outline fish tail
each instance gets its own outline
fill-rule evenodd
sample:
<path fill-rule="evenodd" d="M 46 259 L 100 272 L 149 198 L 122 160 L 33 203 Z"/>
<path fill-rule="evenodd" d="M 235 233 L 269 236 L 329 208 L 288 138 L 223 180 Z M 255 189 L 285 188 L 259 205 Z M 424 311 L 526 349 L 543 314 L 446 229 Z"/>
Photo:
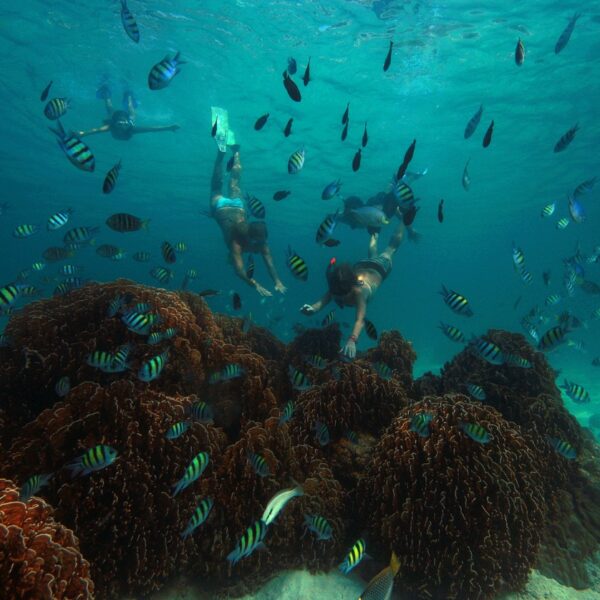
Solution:
<path fill-rule="evenodd" d="M 390 562 L 390 569 L 393 575 L 395 576 L 398 572 L 400 568 L 401 564 L 399 559 L 394 551 L 393 550 L 391 555 Z"/>
<path fill-rule="evenodd" d="M 145 219 L 147 220 L 143 220 L 141 224 L 141 229 L 146 230 L 148 230 L 149 224 L 151 220 L 149 219 Z"/>

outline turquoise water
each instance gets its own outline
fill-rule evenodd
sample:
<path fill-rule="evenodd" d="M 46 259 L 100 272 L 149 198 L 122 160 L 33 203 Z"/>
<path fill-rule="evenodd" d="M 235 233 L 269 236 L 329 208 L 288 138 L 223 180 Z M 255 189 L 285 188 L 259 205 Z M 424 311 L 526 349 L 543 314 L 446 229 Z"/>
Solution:
<path fill-rule="evenodd" d="M 587 294 L 577 285 L 573 296 L 548 310 L 543 299 L 553 291 L 565 296 L 563 259 L 574 254 L 577 242 L 588 256 L 599 243 L 598 186 L 582 198 L 588 220 L 559 231 L 554 227 L 558 218 L 568 216 L 567 196 L 583 181 L 598 175 L 600 72 L 600 2 L 511 2 L 341 1 L 132 1 L 128 4 L 140 27 L 141 41 L 136 46 L 121 29 L 119 2 L 28 1 L 0 7 L 1 92 L 0 149 L 4 201 L 10 206 L 0 218 L 1 284 L 11 282 L 49 246 L 60 245 L 64 231 L 46 232 L 46 219 L 58 210 L 73 207 L 72 225 L 101 226 L 98 243 L 116 244 L 128 252 L 124 261 L 111 262 L 84 248 L 72 262 L 85 266 L 85 278 L 104 282 L 124 277 L 155 286 L 148 269 L 162 262 L 159 245 L 165 240 L 186 242 L 188 250 L 174 266 L 174 290 L 189 267 L 201 275 L 190 289 L 216 288 L 224 294 L 208 301 L 215 311 L 231 311 L 230 290 L 241 294 L 244 310 L 287 342 L 294 337 L 294 323 L 315 324 L 298 312 L 303 303 L 316 301 L 326 289 L 324 271 L 331 257 L 353 262 L 366 256 L 368 235 L 339 223 L 335 235 L 342 243 L 333 249 L 315 245 L 314 235 L 324 216 L 342 206 L 342 197 L 321 201 L 322 187 L 339 177 L 343 196 L 358 195 L 364 200 L 388 187 L 412 139 L 418 140 L 410 170 L 429 171 L 412 185 L 421 206 L 414 225 L 421 236 L 419 244 L 405 240 L 395 257 L 393 271 L 369 307 L 368 315 L 379 331 L 395 328 L 414 344 L 418 357 L 414 375 L 439 368 L 461 348 L 444 337 L 437 327 L 440 320 L 459 326 L 468 334 L 482 334 L 490 327 L 519 331 L 522 316 L 537 304 L 555 325 L 555 314 L 567 308 L 587 323 L 570 337 L 585 343 L 585 353 L 564 345 L 550 355 L 551 364 L 564 376 L 588 388 L 593 403 L 583 406 L 565 403 L 586 424 L 600 395 L 593 358 L 600 354 L 599 323 L 589 316 L 600 304 L 600 296 Z M 217 224 L 205 216 L 216 144 L 211 137 L 211 106 L 226 107 L 241 150 L 244 189 L 263 200 L 275 264 L 289 292 L 264 301 L 235 277 Z M 123 90 L 131 90 L 138 102 L 137 125 L 180 125 L 179 131 L 141 135 L 122 142 L 106 134 L 85 138 L 97 160 L 93 175 L 70 166 L 51 133 L 38 96 L 51 78 L 54 83 L 49 97 L 70 97 L 72 105 L 62 122 L 67 130 L 99 127 L 106 111 L 95 90 L 106 79 L 118 106 Z M 166 90 L 150 91 L 146 81 L 152 65 L 178 51 L 186 63 Z M 149 230 L 122 236 L 103 225 L 108 215 L 126 211 L 151 220 Z M 451 314 L 438 293 L 441 283 L 468 296 L 475 314 L 469 319 Z M 290 55 L 297 60 L 302 103 L 291 102 L 280 80 Z M 288 244 L 306 260 L 311 275 L 306 283 L 294 279 L 284 263 Z M 512 267 L 512 241 L 522 248 L 534 282 L 524 285 Z M 568 46 L 556 56 L 553 46 L 572 14 L 583 10 Z M 123 165 L 116 189 L 109 197 L 100 193 L 104 174 L 121 158 Z M 288 156 L 304 146 L 307 159 L 300 175 L 287 175 Z M 479 128 L 471 139 L 463 139 L 464 126 L 481 103 L 485 108 Z M 576 122 L 581 128 L 566 152 L 553 153 L 553 145 Z M 359 172 L 350 168 L 367 120 L 369 136 Z M 13 228 L 22 223 L 40 224 L 40 232 L 27 239 L 14 239 Z M 341 143 L 341 115 L 350 101 L 349 139 Z M 527 54 L 521 68 L 514 63 L 514 48 L 521 37 Z M 491 119 L 496 123 L 492 143 L 486 150 L 480 143 Z M 585 264 L 585 279 L 600 282 L 600 265 Z M 139 249 L 153 252 L 149 264 L 135 263 L 130 256 Z M 391 39 L 395 42 L 391 68 L 385 74 L 381 68 Z M 543 205 L 557 201 L 556 214 L 547 220 L 539 217 Z M 257 260 L 256 279 L 273 289 L 263 264 Z M 268 111 L 271 116 L 263 131 L 254 131 L 254 120 Z M 460 182 L 467 159 L 472 183 L 467 193 Z M 300 79 L 311 56 L 311 83 L 305 88 Z M 294 118 L 293 134 L 286 139 L 281 132 L 290 116 Z M 289 188 L 292 196 L 274 203 L 273 192 Z M 445 199 L 445 222 L 436 220 L 439 199 Z M 340 321 L 352 324 L 353 310 L 338 311 Z M 373 344 L 363 332 L 357 347 L 362 351 Z M 381 232 L 382 246 L 393 231 L 395 222 Z M 541 272 L 552 271 L 551 285 L 545 288 Z M 44 295 L 51 296 L 55 283 L 44 286 Z M 39 286 L 40 275 L 28 280 Z"/>

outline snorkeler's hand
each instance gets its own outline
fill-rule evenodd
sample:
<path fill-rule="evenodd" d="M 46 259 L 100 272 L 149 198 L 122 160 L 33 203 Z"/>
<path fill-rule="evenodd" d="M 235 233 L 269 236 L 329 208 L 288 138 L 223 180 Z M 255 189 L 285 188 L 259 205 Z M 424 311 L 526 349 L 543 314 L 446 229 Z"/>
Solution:
<path fill-rule="evenodd" d="M 287 290 L 287 287 L 280 281 L 279 281 L 275 283 L 275 287 L 274 285 L 276 291 L 282 294 L 285 294 Z"/>
<path fill-rule="evenodd" d="M 356 355 L 356 344 L 354 340 L 350 339 L 349 339 L 344 347 L 341 352 L 347 357 L 351 359 L 354 359 Z"/>
<path fill-rule="evenodd" d="M 260 295 L 264 297 L 271 297 L 272 293 L 267 289 L 262 286 L 257 282 L 255 282 L 255 286 L 254 286 L 256 290 L 259 294 Z"/>
<path fill-rule="evenodd" d="M 313 315 L 316 311 L 315 310 L 312 306 L 308 304 L 304 304 L 299 311 L 303 314 L 307 316 Z"/>

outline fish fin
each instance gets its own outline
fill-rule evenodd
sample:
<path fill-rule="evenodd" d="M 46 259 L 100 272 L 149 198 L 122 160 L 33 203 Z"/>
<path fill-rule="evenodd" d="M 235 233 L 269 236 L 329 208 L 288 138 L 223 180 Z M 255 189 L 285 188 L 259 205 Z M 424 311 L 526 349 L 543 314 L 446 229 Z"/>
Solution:
<path fill-rule="evenodd" d="M 142 229 L 147 231 L 149 227 L 150 219 L 147 219 L 142 221 L 141 228 Z"/>

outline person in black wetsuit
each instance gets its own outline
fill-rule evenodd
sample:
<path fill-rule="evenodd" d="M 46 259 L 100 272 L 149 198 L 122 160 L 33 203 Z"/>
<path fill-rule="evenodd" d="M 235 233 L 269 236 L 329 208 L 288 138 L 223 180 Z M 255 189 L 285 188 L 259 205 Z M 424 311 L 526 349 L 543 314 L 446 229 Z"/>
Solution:
<path fill-rule="evenodd" d="M 97 92 L 97 97 L 104 100 L 108 117 L 100 127 L 94 128 L 89 130 L 76 132 L 79 137 L 100 133 L 110 132 L 113 138 L 120 140 L 129 140 L 134 134 L 167 131 L 176 131 L 180 127 L 177 125 L 145 127 L 140 127 L 135 124 L 135 102 L 131 93 L 125 91 L 124 98 L 124 104 L 127 110 L 115 110 L 113 106 L 111 95 L 108 86 L 104 83 Z"/>
<path fill-rule="evenodd" d="M 356 307 L 355 321 L 350 336 L 341 352 L 352 360 L 356 355 L 356 342 L 363 328 L 367 309 L 367 305 L 380 286 L 392 270 L 392 258 L 403 239 L 405 226 L 401 221 L 383 253 L 379 253 L 377 246 L 379 233 L 374 231 L 370 236 L 368 258 L 359 261 L 353 266 L 346 262 L 338 263 L 333 259 L 329 265 L 326 273 L 328 289 L 321 299 L 311 305 L 307 304 L 303 305 L 300 310 L 304 315 L 311 315 L 319 311 L 333 300 L 341 307 Z"/>

